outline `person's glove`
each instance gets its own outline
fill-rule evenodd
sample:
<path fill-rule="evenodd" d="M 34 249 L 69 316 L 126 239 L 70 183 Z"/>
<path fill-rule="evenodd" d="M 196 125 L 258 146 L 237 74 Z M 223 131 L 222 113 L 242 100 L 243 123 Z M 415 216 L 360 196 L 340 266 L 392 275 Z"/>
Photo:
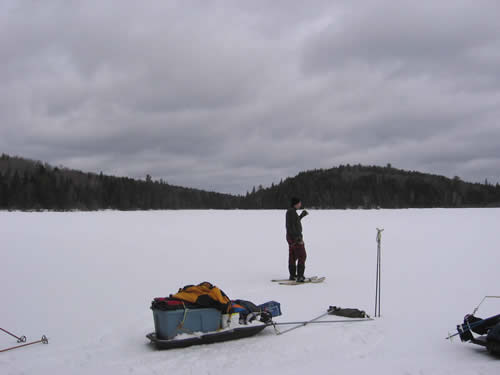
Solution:
<path fill-rule="evenodd" d="M 298 245 L 304 245 L 304 241 L 301 239 L 299 239 L 295 241 L 295 244 Z"/>
<path fill-rule="evenodd" d="M 308 215 L 309 213 L 305 210 L 303 210 L 300 215 L 300 218 L 302 218 Z"/>

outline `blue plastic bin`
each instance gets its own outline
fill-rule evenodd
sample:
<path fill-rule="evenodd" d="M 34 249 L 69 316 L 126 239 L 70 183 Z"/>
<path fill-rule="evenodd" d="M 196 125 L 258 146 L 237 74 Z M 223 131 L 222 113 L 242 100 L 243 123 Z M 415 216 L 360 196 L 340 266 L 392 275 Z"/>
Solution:
<path fill-rule="evenodd" d="M 282 315 L 280 305 L 280 303 L 275 301 L 270 301 L 268 302 L 267 302 L 258 306 L 260 308 L 264 311 L 267 311 L 274 317 Z"/>
<path fill-rule="evenodd" d="M 202 308 L 198 309 L 184 309 L 164 311 L 153 309 L 153 313 L 156 336 L 160 339 L 170 339 L 181 333 L 204 332 L 209 332 L 218 330 L 221 326 L 221 313 L 219 310 L 211 308 Z"/>

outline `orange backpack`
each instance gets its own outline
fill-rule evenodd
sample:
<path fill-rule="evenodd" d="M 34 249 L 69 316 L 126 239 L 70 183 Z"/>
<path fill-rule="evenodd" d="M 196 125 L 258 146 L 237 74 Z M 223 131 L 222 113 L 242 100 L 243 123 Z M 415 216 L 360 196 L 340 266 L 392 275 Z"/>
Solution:
<path fill-rule="evenodd" d="M 225 313 L 229 312 L 231 309 L 231 301 L 223 291 L 209 282 L 203 282 L 197 285 L 189 285 L 182 288 L 175 294 L 169 297 L 177 299 L 187 302 L 193 303 L 205 307 L 215 308 Z"/>

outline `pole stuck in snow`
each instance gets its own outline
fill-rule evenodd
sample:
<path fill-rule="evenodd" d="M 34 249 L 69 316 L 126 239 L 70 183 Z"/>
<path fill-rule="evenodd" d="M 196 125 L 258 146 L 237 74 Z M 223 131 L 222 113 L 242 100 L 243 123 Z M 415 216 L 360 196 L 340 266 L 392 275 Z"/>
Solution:
<path fill-rule="evenodd" d="M 383 229 L 376 228 L 377 232 L 376 240 L 377 244 L 377 256 L 376 279 L 376 287 L 375 304 L 375 308 L 374 317 L 380 317 L 380 313 L 381 291 L 381 240 Z"/>

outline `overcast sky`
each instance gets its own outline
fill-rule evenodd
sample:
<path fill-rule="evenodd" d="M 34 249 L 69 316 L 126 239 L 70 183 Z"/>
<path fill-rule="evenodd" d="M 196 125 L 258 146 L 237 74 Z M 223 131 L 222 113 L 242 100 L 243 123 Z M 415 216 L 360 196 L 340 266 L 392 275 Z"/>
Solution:
<path fill-rule="evenodd" d="M 266 186 L 304 170 L 348 164 L 392 165 L 400 168 L 460 177 L 469 181 L 500 181 L 500 0 L 320 1 L 287 0 L 198 1 L 76 0 L 43 1 L 1 0 L 0 11 L 0 152 L 31 158 L 86 171 L 143 178 L 148 174 L 173 184 L 231 193 L 243 193 L 261 184 Z"/>

